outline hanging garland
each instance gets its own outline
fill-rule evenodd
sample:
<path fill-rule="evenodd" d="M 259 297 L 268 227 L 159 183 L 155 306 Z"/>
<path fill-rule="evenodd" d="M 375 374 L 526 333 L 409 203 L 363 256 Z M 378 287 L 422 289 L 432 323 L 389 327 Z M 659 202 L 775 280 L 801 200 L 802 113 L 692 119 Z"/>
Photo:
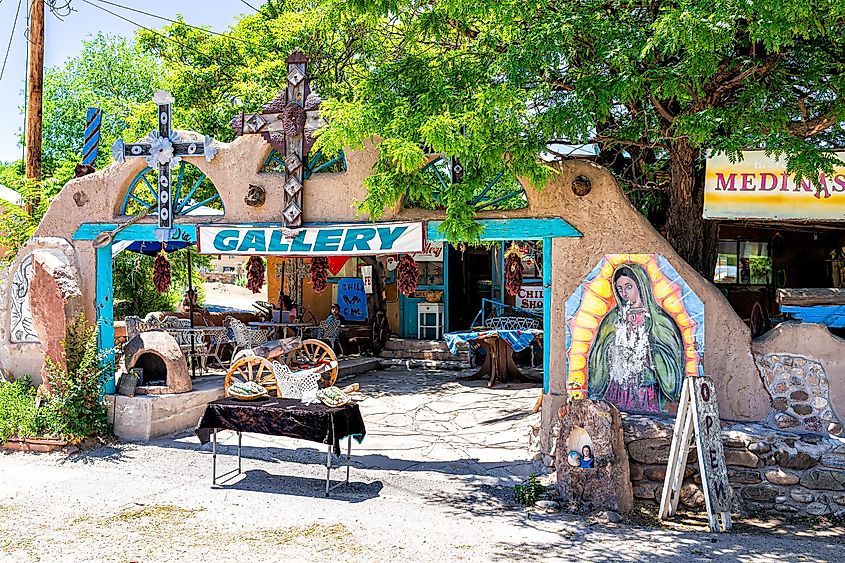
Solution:
<path fill-rule="evenodd" d="M 170 290 L 172 277 L 171 265 L 163 249 L 156 257 L 154 263 L 153 280 L 156 290 L 160 293 L 166 293 Z"/>
<path fill-rule="evenodd" d="M 505 288 L 507 293 L 512 296 L 517 295 L 522 284 L 523 276 L 523 266 L 520 252 L 516 243 L 513 243 L 509 250 L 505 253 L 505 264 L 504 268 L 505 284 Z"/>
<path fill-rule="evenodd" d="M 418 285 L 420 274 L 418 265 L 411 256 L 407 254 L 403 254 L 400 258 L 399 263 L 397 267 L 398 277 L 397 285 L 400 292 L 406 296 L 412 296 L 416 290 Z"/>
<path fill-rule="evenodd" d="M 310 266 L 310 281 L 313 289 L 317 294 L 321 294 L 327 288 L 327 282 L 328 258 L 319 256 L 312 258 Z"/>
<path fill-rule="evenodd" d="M 258 256 L 251 256 L 248 260 L 246 265 L 247 275 L 247 282 L 246 287 L 254 293 L 258 293 L 264 284 L 265 278 L 265 266 L 263 260 Z"/>

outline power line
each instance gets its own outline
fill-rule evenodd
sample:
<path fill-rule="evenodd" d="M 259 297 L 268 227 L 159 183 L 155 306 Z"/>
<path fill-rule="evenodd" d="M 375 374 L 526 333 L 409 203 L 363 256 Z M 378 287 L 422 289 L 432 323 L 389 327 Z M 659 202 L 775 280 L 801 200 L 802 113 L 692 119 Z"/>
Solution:
<path fill-rule="evenodd" d="M 155 18 L 172 23 L 186 26 L 186 27 L 210 34 L 242 42 L 247 44 L 254 45 L 248 41 L 233 36 L 229 34 L 221 33 L 211 30 L 189 24 L 183 21 L 176 20 L 120 4 L 106 0 L 96 0 L 97 2 L 117 7 L 129 11 Z"/>
<path fill-rule="evenodd" d="M 157 31 L 157 30 L 147 27 L 112 11 L 102 6 L 95 4 L 88 0 L 80 0 L 84 3 L 101 10 L 137 27 L 150 32 L 164 39 L 172 42 L 184 48 L 196 52 L 194 53 L 202 54 L 194 48 Z"/>
<path fill-rule="evenodd" d="M 10 52 L 20 12 L 20 9 L 22 4 L 22 0 L 18 0 L 18 4 L 16 10 L 15 17 L 9 39 L 8 43 L 7 48 L 3 62 L 2 68 L 0 68 L 0 80 L 2 80 L 5 70 Z"/>
<path fill-rule="evenodd" d="M 253 10 L 258 13 L 261 13 L 261 11 L 250 4 L 244 0 L 240 0 L 241 2 Z"/>

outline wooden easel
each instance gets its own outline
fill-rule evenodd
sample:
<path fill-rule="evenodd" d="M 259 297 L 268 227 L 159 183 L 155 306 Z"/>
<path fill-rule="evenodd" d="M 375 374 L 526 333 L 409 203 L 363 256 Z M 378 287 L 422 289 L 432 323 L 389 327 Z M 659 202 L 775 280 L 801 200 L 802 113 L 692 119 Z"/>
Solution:
<path fill-rule="evenodd" d="M 694 438 L 697 449 L 702 486 L 711 532 L 724 532 L 731 528 L 730 506 L 731 502 L 731 490 L 727 475 L 721 438 L 721 428 L 713 381 L 708 377 L 686 377 L 683 382 L 680 403 L 678 409 L 660 506 L 660 520 L 666 520 L 676 513 L 689 452 Z"/>

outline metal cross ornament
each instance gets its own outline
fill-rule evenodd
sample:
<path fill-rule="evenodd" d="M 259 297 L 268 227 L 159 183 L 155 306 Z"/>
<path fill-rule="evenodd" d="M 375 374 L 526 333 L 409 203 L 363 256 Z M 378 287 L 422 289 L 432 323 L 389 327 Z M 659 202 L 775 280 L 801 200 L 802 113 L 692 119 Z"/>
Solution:
<path fill-rule="evenodd" d="M 168 91 L 157 90 L 152 98 L 158 107 L 158 129 L 153 131 L 140 143 L 127 144 L 120 138 L 112 146 L 112 154 L 115 161 L 122 163 L 127 158 L 144 157 L 149 166 L 158 170 L 157 210 L 159 229 L 171 229 L 173 224 L 173 206 L 171 190 L 171 169 L 181 162 L 182 157 L 203 156 L 210 162 L 218 152 L 211 136 L 205 136 L 202 142 L 182 142 L 178 133 L 171 129 L 171 108 L 174 98 Z"/>
<path fill-rule="evenodd" d="M 307 69 L 308 59 L 301 50 L 295 50 L 285 60 L 287 65 L 286 88 L 261 109 L 261 113 L 242 114 L 234 118 L 231 123 L 236 135 L 251 134 L 261 134 L 284 160 L 285 177 L 281 195 L 283 200 L 282 213 L 282 223 L 290 227 L 302 226 L 303 202 L 303 185 L 308 154 L 315 141 L 314 133 L 324 125 L 325 121 L 319 114 L 320 97 L 310 91 Z"/>

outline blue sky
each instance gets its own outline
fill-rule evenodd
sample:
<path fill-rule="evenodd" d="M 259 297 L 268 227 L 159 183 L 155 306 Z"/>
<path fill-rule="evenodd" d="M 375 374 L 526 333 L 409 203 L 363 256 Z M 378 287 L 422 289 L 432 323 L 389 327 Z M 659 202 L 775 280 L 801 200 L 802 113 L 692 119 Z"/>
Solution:
<path fill-rule="evenodd" d="M 79 53 L 82 42 L 87 36 L 101 31 L 131 37 L 138 27 L 79 0 L 70 0 L 75 11 L 61 20 L 47 12 L 45 39 L 45 66 L 56 66 Z M 24 0 L 4 75 L 0 81 L 0 161 L 9 161 L 21 158 L 21 149 L 17 144 L 23 118 L 19 109 L 23 103 L 23 92 L 27 43 L 24 34 L 26 26 L 25 11 L 28 0 Z M 252 13 L 251 9 L 240 0 L 110 0 L 118 4 L 173 19 L 179 14 L 183 15 L 187 23 L 199 26 L 207 26 L 216 31 L 225 31 L 238 15 Z M 0 67 L 5 52 L 18 4 L 17 0 L 0 0 Z M 102 6 L 146 27 L 161 28 L 167 22 L 121 9 L 110 5 Z M 249 4 L 257 7 L 262 4 L 261 0 L 248 0 Z"/>

